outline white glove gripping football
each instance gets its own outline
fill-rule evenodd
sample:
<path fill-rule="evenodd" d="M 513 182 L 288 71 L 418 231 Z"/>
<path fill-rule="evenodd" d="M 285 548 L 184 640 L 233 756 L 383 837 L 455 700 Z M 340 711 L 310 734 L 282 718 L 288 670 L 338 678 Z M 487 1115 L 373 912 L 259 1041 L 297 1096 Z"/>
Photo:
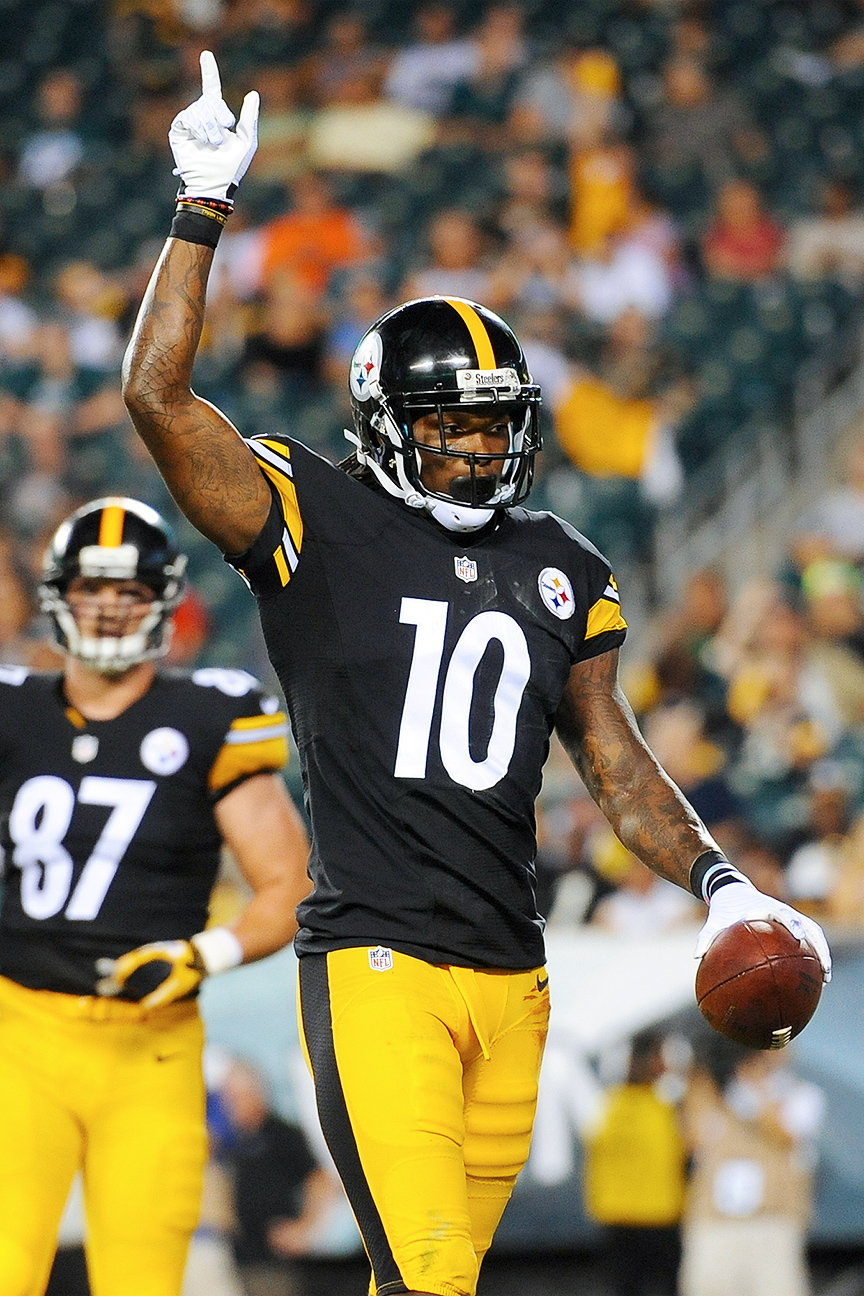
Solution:
<path fill-rule="evenodd" d="M 219 72 L 214 55 L 205 49 L 200 55 L 202 94 L 196 101 L 177 115 L 169 129 L 169 141 L 176 165 L 173 173 L 181 178 L 185 195 L 229 201 L 236 187 L 246 172 L 257 148 L 259 96 L 254 90 L 245 96 L 235 130 L 235 117 L 223 99 Z"/>
<path fill-rule="evenodd" d="M 739 881 L 728 882 L 715 890 L 710 899 L 707 919 L 698 936 L 694 956 L 700 959 L 717 935 L 728 927 L 740 921 L 755 919 L 774 919 L 782 923 L 797 937 L 806 939 L 818 957 L 823 970 L 823 978 L 826 983 L 830 981 L 832 960 L 825 934 L 817 923 L 786 904 L 760 892 L 748 881 L 743 878 Z"/>

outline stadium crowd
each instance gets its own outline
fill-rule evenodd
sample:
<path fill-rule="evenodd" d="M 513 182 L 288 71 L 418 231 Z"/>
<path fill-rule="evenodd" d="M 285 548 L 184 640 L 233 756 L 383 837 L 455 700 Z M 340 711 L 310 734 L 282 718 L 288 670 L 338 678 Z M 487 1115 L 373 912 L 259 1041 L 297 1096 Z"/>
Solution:
<path fill-rule="evenodd" d="M 864 174 L 864 11 L 850 0 L 789 5 L 587 0 L 577 3 L 366 3 L 361 9 L 308 0 L 81 0 L 3 0 L 9 42 L 0 69 L 3 183 L 0 198 L 0 662 L 46 663 L 34 597 L 44 539 L 74 504 L 103 492 L 129 491 L 169 513 L 191 555 L 193 590 L 180 613 L 174 660 L 248 666 L 267 675 L 246 590 L 178 514 L 132 431 L 118 392 L 123 344 L 169 221 L 175 187 L 164 142 L 172 116 L 194 95 L 201 47 L 216 51 L 230 103 L 254 86 L 262 91 L 261 146 L 217 255 L 195 387 L 227 411 L 245 435 L 287 430 L 332 459 L 345 454 L 346 365 L 361 331 L 391 303 L 428 292 L 468 296 L 499 310 L 517 329 L 545 395 L 546 447 L 531 505 L 552 508 L 586 533 L 614 562 L 625 592 L 627 571 L 652 563 L 652 522 L 723 447 L 789 423 L 799 371 L 807 360 L 846 349 L 859 321 L 864 290 L 864 218 L 857 191 Z M 659 613 L 649 637 L 628 649 L 628 690 L 652 745 L 722 843 L 755 879 L 835 922 L 853 922 L 864 884 L 857 849 L 864 798 L 863 457 L 861 437 L 852 439 L 847 486 L 790 535 L 787 567 L 753 588 L 729 591 L 715 572 L 695 572 L 677 607 Z M 608 896 L 654 890 L 553 762 L 544 795 L 541 881 L 562 915 L 636 925 L 649 900 L 609 905 Z M 570 874 L 570 902 L 558 884 Z"/>

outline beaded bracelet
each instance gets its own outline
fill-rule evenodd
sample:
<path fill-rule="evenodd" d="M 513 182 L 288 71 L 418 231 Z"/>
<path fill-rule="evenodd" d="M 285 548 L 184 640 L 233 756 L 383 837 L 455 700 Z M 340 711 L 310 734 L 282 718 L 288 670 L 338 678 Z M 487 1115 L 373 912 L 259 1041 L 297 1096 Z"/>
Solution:
<path fill-rule="evenodd" d="M 215 249 L 222 231 L 233 208 L 233 202 L 229 199 L 223 200 L 207 197 L 196 197 L 182 193 L 177 195 L 177 204 L 170 232 L 171 237 L 206 246 Z"/>

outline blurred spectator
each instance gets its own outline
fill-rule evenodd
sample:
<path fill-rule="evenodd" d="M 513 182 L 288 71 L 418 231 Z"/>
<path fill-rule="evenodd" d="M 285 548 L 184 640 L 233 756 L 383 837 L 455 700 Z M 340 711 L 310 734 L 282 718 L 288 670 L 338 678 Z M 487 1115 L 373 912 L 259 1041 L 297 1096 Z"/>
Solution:
<path fill-rule="evenodd" d="M 278 272 L 287 271 L 307 289 L 316 294 L 323 292 L 333 271 L 361 260 L 365 254 L 367 243 L 364 233 L 355 216 L 349 211 L 333 203 L 329 187 L 324 177 L 312 170 L 298 176 L 291 187 L 292 209 L 285 215 L 277 218 L 265 225 L 263 235 L 262 273 L 265 284 Z"/>
<path fill-rule="evenodd" d="M 821 496 L 797 518 L 793 526 L 792 553 L 801 570 L 813 559 L 835 555 L 845 558 L 859 566 L 864 565 L 864 428 L 856 428 L 847 443 L 843 471 L 843 482 Z"/>
<path fill-rule="evenodd" d="M 485 240 L 474 214 L 459 208 L 448 208 L 438 213 L 431 222 L 428 235 L 429 264 L 410 273 L 401 289 L 402 299 L 410 299 L 430 295 L 458 296 L 490 306 L 494 309 L 504 291 L 504 286 L 497 281 L 494 268 L 486 254 Z"/>
<path fill-rule="evenodd" d="M 764 156 L 768 147 L 741 94 L 733 87 L 718 92 L 704 66 L 691 55 L 676 55 L 668 61 L 663 70 L 663 94 L 661 102 L 648 113 L 647 156 L 652 166 L 661 170 L 690 167 L 704 176 L 711 188 L 719 187 L 737 174 L 742 163 Z"/>
<path fill-rule="evenodd" d="M 235 1059 L 218 1087 L 218 1097 L 228 1124 L 228 1136 L 220 1150 L 221 1160 L 229 1168 L 235 1225 L 233 1249 L 246 1296 L 296 1296 L 296 1279 L 289 1260 L 313 1250 L 326 1208 L 339 1188 L 316 1163 L 300 1128 L 286 1123 L 272 1110 L 267 1086 L 261 1074 L 248 1064 Z"/>
<path fill-rule="evenodd" d="M 315 114 L 310 126 L 308 140 L 309 159 L 313 166 L 331 171 L 397 173 L 403 170 L 425 149 L 432 145 L 436 136 L 435 119 L 430 113 L 380 97 L 379 77 L 369 73 L 345 85 L 339 102 L 322 108 Z"/>
<path fill-rule="evenodd" d="M 589 258 L 601 256 L 615 235 L 619 234 L 629 225 L 632 212 L 635 159 L 632 148 L 621 141 L 599 139 L 573 151 L 571 162 L 571 212 L 570 233 L 571 243 L 577 254 Z"/>
<path fill-rule="evenodd" d="M 788 1064 L 786 1052 L 749 1052 L 738 1061 L 731 1080 L 721 1089 L 707 1073 L 694 1081 L 685 1100 L 685 1128 L 694 1163 L 684 1222 L 680 1296 L 728 1296 L 731 1291 L 746 1291 L 763 1296 L 807 1296 L 811 1290 L 804 1249 L 811 1208 L 815 1139 L 823 1119 L 825 1098 L 818 1087 L 797 1077 Z"/>
<path fill-rule="evenodd" d="M 541 149 L 520 149 L 509 154 L 504 160 L 502 179 L 503 194 L 496 216 L 496 226 L 507 238 L 529 243 L 535 233 L 541 234 L 551 220 L 556 218 L 565 197 L 566 187 L 561 174 Z"/>
<path fill-rule="evenodd" d="M 670 705 L 656 707 L 644 718 L 643 731 L 652 751 L 713 834 L 723 838 L 736 831 L 742 814 L 742 806 L 729 787 L 725 772 L 727 757 L 722 748 L 706 736 L 704 715 L 693 699 L 682 699 Z M 736 857 L 736 866 L 742 867 L 740 860 Z"/>
<path fill-rule="evenodd" d="M 501 142 L 506 122 L 520 83 L 520 76 L 528 56 L 528 49 L 523 32 L 524 14 L 519 5 L 503 1 L 489 6 L 475 33 L 476 63 L 472 71 L 454 85 L 449 111 L 451 117 L 466 124 L 481 143 L 496 144 Z"/>
<path fill-rule="evenodd" d="M 674 501 L 681 486 L 681 472 L 671 431 L 688 396 L 667 368 L 647 320 L 636 311 L 624 311 L 614 322 L 595 372 L 583 367 L 570 367 L 558 388 L 545 393 L 554 411 L 556 439 L 572 464 L 584 474 L 582 514 L 578 523 L 610 557 L 644 557 L 650 550 L 653 507 Z"/>
<path fill-rule="evenodd" d="M 826 278 L 838 279 L 854 289 L 864 281 L 864 213 L 856 202 L 856 196 L 849 182 L 831 178 L 822 183 L 820 210 L 817 216 L 801 217 L 791 223 L 786 254 L 786 263 L 790 273 L 796 278 L 810 280 Z"/>
<path fill-rule="evenodd" d="M 20 154 L 19 173 L 23 184 L 36 189 L 47 190 L 67 180 L 84 158 L 84 145 L 79 122 L 81 106 L 81 85 L 78 73 L 72 68 L 51 69 L 45 74 L 38 87 L 36 107 L 42 128 L 30 135 L 25 141 Z"/>
<path fill-rule="evenodd" d="M 224 78 L 249 80 L 262 64 L 291 63 L 307 54 L 314 35 L 311 22 L 314 11 L 307 0 L 232 0 L 226 6 L 219 28 L 218 55 Z"/>
<path fill-rule="evenodd" d="M 809 658 L 830 682 L 840 712 L 846 725 L 864 724 L 864 610 L 862 606 L 862 578 L 860 570 L 844 560 L 822 559 L 809 563 L 801 575 L 801 586 L 807 623 L 812 635 L 809 651 Z"/>
<path fill-rule="evenodd" d="M 327 315 L 322 301 L 300 275 L 285 270 L 268 276 L 266 289 L 253 317 L 244 349 L 242 360 L 246 377 L 251 378 L 251 365 L 270 367 L 281 380 L 286 380 L 289 385 L 282 392 L 283 401 L 290 395 L 301 399 L 312 395 L 320 388 L 327 324 Z"/>
<path fill-rule="evenodd" d="M 5 370 L 25 362 L 33 356 L 38 319 L 36 313 L 23 297 L 30 277 L 30 268 L 24 258 L 12 253 L 5 253 L 0 256 L 0 383 Z"/>
<path fill-rule="evenodd" d="M 73 261 L 64 266 L 55 279 L 56 300 L 64 310 L 71 361 L 78 368 L 118 374 L 125 341 L 116 322 L 126 304 L 122 289 L 89 261 Z"/>
<path fill-rule="evenodd" d="M 535 143 L 560 142 L 585 148 L 622 124 L 620 73 L 613 55 L 604 48 L 586 48 L 565 42 L 550 61 L 527 67 L 511 114 L 510 130 L 520 141 Z"/>
<path fill-rule="evenodd" d="M 785 845 L 799 834 L 807 812 L 801 793 L 813 763 L 830 752 L 843 733 L 843 718 L 832 683 L 824 669 L 810 655 L 812 637 L 803 618 L 780 598 L 777 588 L 763 587 L 750 609 L 755 619 L 743 640 L 743 648 L 729 676 L 728 713 L 742 727 L 743 737 L 729 778 L 734 791 L 746 801 L 748 821 L 756 832 L 770 842 Z"/>
<path fill-rule="evenodd" d="M 822 921 L 836 917 L 835 904 L 841 890 L 841 879 L 849 846 L 846 835 L 850 827 L 852 805 L 842 765 L 829 759 L 814 764 L 808 780 L 808 814 L 804 830 L 806 838 L 791 854 L 786 869 L 786 892 L 790 903 Z"/>
<path fill-rule="evenodd" d="M 453 6 L 440 0 L 420 5 L 413 15 L 417 39 L 416 43 L 404 45 L 397 49 L 390 64 L 384 87 L 385 95 L 395 102 L 439 117 L 448 109 L 455 84 L 470 79 L 478 67 L 478 51 L 474 40 L 455 36 L 456 14 Z"/>
<path fill-rule="evenodd" d="M 366 20 L 360 9 L 346 9 L 336 10 L 327 18 L 322 45 L 306 59 L 301 68 L 302 83 L 305 95 L 314 107 L 323 108 L 356 101 L 357 83 L 370 85 L 373 95 L 379 92 L 386 65 L 383 49 L 369 41 Z"/>
<path fill-rule="evenodd" d="M 292 180 L 308 166 L 307 150 L 309 129 L 313 118 L 313 112 L 302 103 L 300 76 L 297 68 L 287 64 L 277 64 L 259 68 L 256 73 L 261 89 L 261 106 L 258 128 L 258 147 L 255 157 L 255 176 L 257 181 L 272 182 L 284 182 Z"/>
<path fill-rule="evenodd" d="M 562 304 L 562 284 L 570 256 L 566 228 L 550 219 L 543 221 L 538 219 L 536 223 L 514 235 L 496 270 L 494 291 L 500 296 L 499 309 L 503 309 L 506 301 L 507 310 L 536 316 L 545 312 L 557 312 Z"/>
<path fill-rule="evenodd" d="M 640 241 L 630 239 L 625 235 L 608 237 L 590 253 L 572 262 L 563 280 L 562 295 L 571 308 L 581 311 L 588 319 L 599 324 L 609 325 L 630 308 L 653 320 L 661 318 L 669 309 L 672 299 L 672 284 L 665 259 Z"/>
<path fill-rule="evenodd" d="M 702 238 L 702 257 L 708 273 L 715 278 L 746 282 L 755 281 L 773 273 L 779 268 L 785 239 L 783 228 L 764 210 L 758 190 L 747 181 L 731 180 L 724 184 L 718 195 L 714 218 Z"/>
<path fill-rule="evenodd" d="M 603 1269 L 610 1296 L 675 1296 L 680 1255 L 680 1223 L 685 1197 L 685 1148 L 674 1103 L 661 1087 L 664 1075 L 663 1036 L 653 1029 L 637 1034 L 631 1042 L 629 1068 L 625 1083 L 608 1088 L 596 1120 L 585 1133 L 585 1202 L 588 1215 L 603 1226 Z"/>
<path fill-rule="evenodd" d="M 653 873 L 635 857 L 631 857 L 631 862 L 617 889 L 599 900 L 591 918 L 593 925 L 623 937 L 651 937 L 684 925 L 694 924 L 699 920 L 701 909 L 698 901 L 680 888 Z"/>

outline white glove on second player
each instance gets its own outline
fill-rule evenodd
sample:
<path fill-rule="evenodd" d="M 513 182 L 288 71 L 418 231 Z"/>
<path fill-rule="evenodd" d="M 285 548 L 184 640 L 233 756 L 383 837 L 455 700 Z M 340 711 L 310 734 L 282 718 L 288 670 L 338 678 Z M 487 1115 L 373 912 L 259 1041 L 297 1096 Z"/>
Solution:
<path fill-rule="evenodd" d="M 824 982 L 830 981 L 832 963 L 830 951 L 824 932 L 819 925 L 787 904 L 762 893 L 743 877 L 740 881 L 728 882 L 714 891 L 709 902 L 708 917 L 698 936 L 694 956 L 700 959 L 715 937 L 726 928 L 740 921 L 755 919 L 776 919 L 789 929 L 796 937 L 806 939 L 812 947 L 822 966 Z"/>
<path fill-rule="evenodd" d="M 177 115 L 169 129 L 169 141 L 176 165 L 174 173 L 181 178 L 185 194 L 192 197 L 226 200 L 245 174 L 257 148 L 259 96 L 254 90 L 245 96 L 235 130 L 235 118 L 222 97 L 220 76 L 214 55 L 205 49 L 201 55 L 202 94 L 196 101 Z"/>

